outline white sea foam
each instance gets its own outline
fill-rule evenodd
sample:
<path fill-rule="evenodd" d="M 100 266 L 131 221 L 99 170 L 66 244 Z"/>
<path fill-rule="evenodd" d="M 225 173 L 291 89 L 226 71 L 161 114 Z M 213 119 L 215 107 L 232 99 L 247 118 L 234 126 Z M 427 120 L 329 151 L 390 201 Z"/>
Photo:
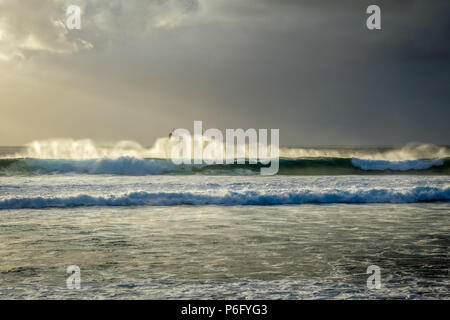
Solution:
<path fill-rule="evenodd" d="M 355 158 L 373 160 L 400 161 L 408 160 L 429 159 L 440 159 L 450 157 L 450 148 L 442 146 L 438 146 L 430 144 L 409 143 L 402 146 L 391 148 L 380 148 L 376 147 L 370 148 L 312 148 L 280 148 L 280 157 L 291 158 Z"/>

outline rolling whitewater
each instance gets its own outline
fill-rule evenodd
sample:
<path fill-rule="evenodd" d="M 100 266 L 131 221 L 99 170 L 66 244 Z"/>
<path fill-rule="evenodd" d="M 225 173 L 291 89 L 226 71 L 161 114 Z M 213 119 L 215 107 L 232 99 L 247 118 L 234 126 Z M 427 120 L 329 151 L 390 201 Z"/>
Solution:
<path fill-rule="evenodd" d="M 149 149 L 129 140 L 111 145 L 97 144 L 89 140 L 60 139 L 34 142 L 24 147 L 0 147 L 0 240 L 3 244 L 0 254 L 8 263 L 1 265 L 2 288 L 0 298 L 206 298 L 239 299 L 365 298 L 450 298 L 448 274 L 449 257 L 448 253 L 450 220 L 450 147 L 416 144 L 394 147 L 329 147 L 281 148 L 278 175 L 259 176 L 260 164 L 175 165 L 167 156 L 170 146 L 166 138 L 160 138 Z M 79 265 L 82 270 L 82 288 L 79 292 L 65 290 L 63 271 L 69 263 Z M 383 278 L 382 290 L 367 291 L 365 269 L 372 264 L 381 266 Z"/>

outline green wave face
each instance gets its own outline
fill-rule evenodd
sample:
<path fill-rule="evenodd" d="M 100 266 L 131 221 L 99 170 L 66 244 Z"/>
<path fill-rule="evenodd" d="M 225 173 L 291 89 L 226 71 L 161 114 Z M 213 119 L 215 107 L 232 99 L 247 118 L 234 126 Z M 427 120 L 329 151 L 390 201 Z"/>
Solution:
<path fill-rule="evenodd" d="M 0 175 L 7 175 L 11 176 L 18 175 L 61 174 L 101 174 L 124 175 L 195 174 L 210 175 L 256 175 L 260 173 L 260 169 L 266 165 L 259 164 L 249 164 L 247 160 L 245 164 L 232 164 L 228 165 L 222 164 L 204 165 L 176 165 L 166 159 L 140 159 L 124 157 L 115 159 L 94 159 L 84 160 L 62 159 L 35 159 L 31 158 L 19 159 L 0 159 Z M 299 159 L 283 158 L 279 160 L 279 169 L 278 174 L 283 175 L 345 175 L 368 174 L 405 174 L 450 175 L 450 159 L 428 159 L 401 161 L 372 160 L 345 158 L 303 158 Z"/>

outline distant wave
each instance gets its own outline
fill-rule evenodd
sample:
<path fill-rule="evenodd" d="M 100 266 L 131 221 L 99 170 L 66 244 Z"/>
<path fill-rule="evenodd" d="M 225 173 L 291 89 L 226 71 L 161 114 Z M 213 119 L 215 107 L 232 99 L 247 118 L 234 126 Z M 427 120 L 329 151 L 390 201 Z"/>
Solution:
<path fill-rule="evenodd" d="M 347 190 L 308 190 L 271 193 L 253 191 L 239 192 L 231 192 L 221 195 L 214 195 L 184 192 L 161 192 L 157 193 L 141 192 L 134 192 L 120 195 L 100 196 L 80 195 L 65 197 L 25 197 L 4 199 L 0 201 L 0 209 L 25 209 L 87 207 L 94 206 L 164 206 L 187 205 L 223 205 L 227 206 L 240 205 L 286 205 L 334 203 L 407 203 L 441 201 L 450 201 L 450 188 L 426 187 L 415 187 L 408 190 L 401 191 L 389 189 Z"/>
<path fill-rule="evenodd" d="M 223 165 L 219 164 L 211 165 L 182 165 L 178 166 L 166 159 L 141 159 L 130 157 L 121 157 L 113 159 L 109 158 L 80 160 L 68 159 L 38 159 L 34 158 L 18 159 L 0 159 L 0 175 L 30 175 L 53 174 L 64 174 L 68 173 L 77 174 L 140 175 L 183 174 L 228 175 L 252 175 L 259 174 L 261 164 L 254 165 L 242 164 Z M 338 175 L 361 174 L 397 174 L 401 173 L 416 174 L 437 174 L 446 175 L 450 174 L 450 158 L 395 161 L 359 159 L 355 158 L 302 158 L 298 159 L 282 158 L 280 162 L 279 174 L 288 175 Z"/>

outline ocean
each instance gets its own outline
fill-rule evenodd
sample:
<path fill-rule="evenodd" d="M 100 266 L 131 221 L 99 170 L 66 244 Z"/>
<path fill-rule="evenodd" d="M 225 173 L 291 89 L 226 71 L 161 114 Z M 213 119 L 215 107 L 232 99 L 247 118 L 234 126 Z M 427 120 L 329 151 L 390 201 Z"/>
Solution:
<path fill-rule="evenodd" d="M 0 298 L 9 299 L 281 299 L 450 299 L 449 256 L 450 230 L 450 148 L 429 145 L 408 145 L 401 147 L 363 147 L 281 148 L 280 171 L 274 176 L 260 176 L 260 165 L 175 165 L 158 152 L 128 143 L 106 147 L 95 146 L 90 141 L 65 143 L 59 142 L 36 143 L 24 148 L 0 148 Z M 73 264 L 80 268 L 80 289 L 67 288 L 67 268 Z M 381 288 L 371 290 L 367 284 L 369 266 L 379 266 Z"/>

